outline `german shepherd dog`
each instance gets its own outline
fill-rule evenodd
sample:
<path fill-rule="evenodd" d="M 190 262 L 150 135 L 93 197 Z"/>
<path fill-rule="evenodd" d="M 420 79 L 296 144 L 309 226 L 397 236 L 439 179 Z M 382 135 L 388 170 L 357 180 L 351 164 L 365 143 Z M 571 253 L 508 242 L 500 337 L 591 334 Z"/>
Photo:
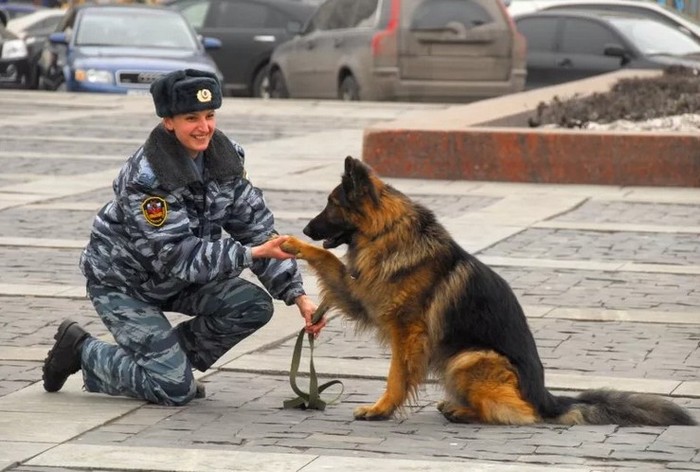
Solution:
<path fill-rule="evenodd" d="M 691 425 L 695 423 L 689 414 L 670 401 L 650 395 L 601 390 L 588 391 L 575 398 L 552 395 L 545 387 L 543 367 L 521 306 L 506 281 L 456 243 L 432 213 L 377 177 L 371 169 L 358 160 L 347 157 L 341 183 L 330 194 L 325 209 L 302 230 L 311 239 L 324 242 L 322 248 L 291 237 L 281 248 L 307 261 L 318 277 L 321 290 L 321 306 L 335 308 L 356 322 L 359 329 L 372 328 L 392 352 L 385 393 L 374 404 L 358 407 L 354 412 L 355 419 L 386 420 L 417 395 L 417 389 L 431 372 L 445 385 L 446 397 L 437 407 L 449 421 L 503 424 L 527 424 L 546 422 L 562 424 Z M 328 250 L 342 244 L 348 244 L 345 264 Z"/>

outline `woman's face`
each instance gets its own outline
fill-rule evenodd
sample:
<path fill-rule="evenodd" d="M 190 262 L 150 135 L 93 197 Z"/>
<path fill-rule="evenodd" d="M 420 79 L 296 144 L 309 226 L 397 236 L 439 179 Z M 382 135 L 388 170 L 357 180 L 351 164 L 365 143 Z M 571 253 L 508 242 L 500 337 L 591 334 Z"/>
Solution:
<path fill-rule="evenodd" d="M 195 157 L 200 152 L 206 150 L 216 128 L 215 110 L 204 110 L 194 112 L 179 114 L 172 117 L 165 117 L 163 120 L 164 125 L 167 130 L 174 132 L 177 139 L 188 151 L 191 157 Z"/>

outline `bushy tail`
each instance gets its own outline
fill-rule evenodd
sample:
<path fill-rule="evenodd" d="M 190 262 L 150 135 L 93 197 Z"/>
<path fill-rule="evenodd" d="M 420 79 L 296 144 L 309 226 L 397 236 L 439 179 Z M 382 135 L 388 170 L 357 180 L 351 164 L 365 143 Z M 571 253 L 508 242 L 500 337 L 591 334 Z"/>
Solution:
<path fill-rule="evenodd" d="M 610 424 L 617 424 L 623 426 L 645 425 L 654 426 L 679 425 L 697 425 L 696 421 L 684 409 L 670 401 L 655 395 L 624 392 L 610 390 L 593 390 L 582 393 L 576 398 L 559 397 L 562 402 L 570 403 L 570 408 L 564 413 L 549 421 L 561 424 L 591 424 L 595 425 Z"/>

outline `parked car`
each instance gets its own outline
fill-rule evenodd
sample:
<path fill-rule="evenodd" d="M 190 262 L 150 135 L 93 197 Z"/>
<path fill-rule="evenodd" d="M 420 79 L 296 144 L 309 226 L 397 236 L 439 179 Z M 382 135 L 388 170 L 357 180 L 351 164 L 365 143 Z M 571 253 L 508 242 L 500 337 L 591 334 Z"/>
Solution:
<path fill-rule="evenodd" d="M 521 91 L 525 81 L 525 44 L 500 0 L 327 0 L 318 9 L 301 34 L 276 48 L 270 62 L 270 95 L 279 98 L 338 98 L 346 100 L 382 100 L 467 101 Z"/>
<path fill-rule="evenodd" d="M 54 32 L 64 15 L 65 11 L 61 9 L 51 8 L 47 8 L 38 10 L 32 13 L 13 19 L 8 22 L 7 29 L 23 40 L 26 46 L 27 50 L 29 66 L 29 76 L 27 86 L 33 89 L 37 89 L 39 76 L 38 63 L 43 48 L 50 33 Z"/>
<path fill-rule="evenodd" d="M 19 38 L 13 33 L 7 30 L 4 25 L 0 24 L 0 87 L 25 88 L 29 80 L 29 65 L 26 45 L 23 40 Z"/>
<path fill-rule="evenodd" d="M 85 92 L 130 93 L 147 93 L 151 83 L 159 76 L 177 69 L 193 68 L 215 73 L 223 80 L 222 74 L 206 50 L 220 47 L 220 41 L 212 38 L 199 38 L 187 20 L 177 11 L 162 6 L 114 4 L 83 4 L 68 11 L 55 32 L 51 34 L 38 62 L 40 88 Z"/>
<path fill-rule="evenodd" d="M 264 83 L 271 54 L 276 46 L 292 38 L 295 32 L 300 31 L 317 7 L 297 0 L 177 0 L 170 5 L 182 12 L 199 34 L 216 37 L 222 41 L 222 48 L 210 53 L 225 77 L 224 88 L 227 95 L 263 97 L 266 90 Z"/>
<path fill-rule="evenodd" d="M 527 66 L 527 89 L 557 84 L 610 72 L 623 68 L 638 69 L 662 69 L 672 65 L 681 65 L 699 69 L 700 44 L 676 29 L 663 23 L 644 17 L 622 13 L 603 11 L 583 11 L 553 10 L 533 13 L 520 16 L 515 19 L 518 28 L 528 41 Z"/>
<path fill-rule="evenodd" d="M 561 9 L 589 10 L 604 11 L 614 11 L 635 14 L 648 17 L 670 25 L 700 41 L 700 23 L 696 20 L 654 0 L 510 0 L 509 12 L 515 17 L 524 14 L 542 10 Z"/>
<path fill-rule="evenodd" d="M 33 12 L 41 8 L 31 3 L 0 2 L 0 24 L 5 25 L 11 20 Z"/>

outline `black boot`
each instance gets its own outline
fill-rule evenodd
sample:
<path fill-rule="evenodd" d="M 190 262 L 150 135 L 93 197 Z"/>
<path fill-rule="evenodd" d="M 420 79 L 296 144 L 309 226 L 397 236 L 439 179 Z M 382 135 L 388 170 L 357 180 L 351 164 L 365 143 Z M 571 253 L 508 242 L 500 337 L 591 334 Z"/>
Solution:
<path fill-rule="evenodd" d="M 81 351 L 83 343 L 89 334 L 79 326 L 76 322 L 69 320 L 65 320 L 60 325 L 54 338 L 56 342 L 44 361 L 43 372 L 44 389 L 48 392 L 56 392 L 60 390 L 69 376 L 79 371 L 81 367 Z"/>

